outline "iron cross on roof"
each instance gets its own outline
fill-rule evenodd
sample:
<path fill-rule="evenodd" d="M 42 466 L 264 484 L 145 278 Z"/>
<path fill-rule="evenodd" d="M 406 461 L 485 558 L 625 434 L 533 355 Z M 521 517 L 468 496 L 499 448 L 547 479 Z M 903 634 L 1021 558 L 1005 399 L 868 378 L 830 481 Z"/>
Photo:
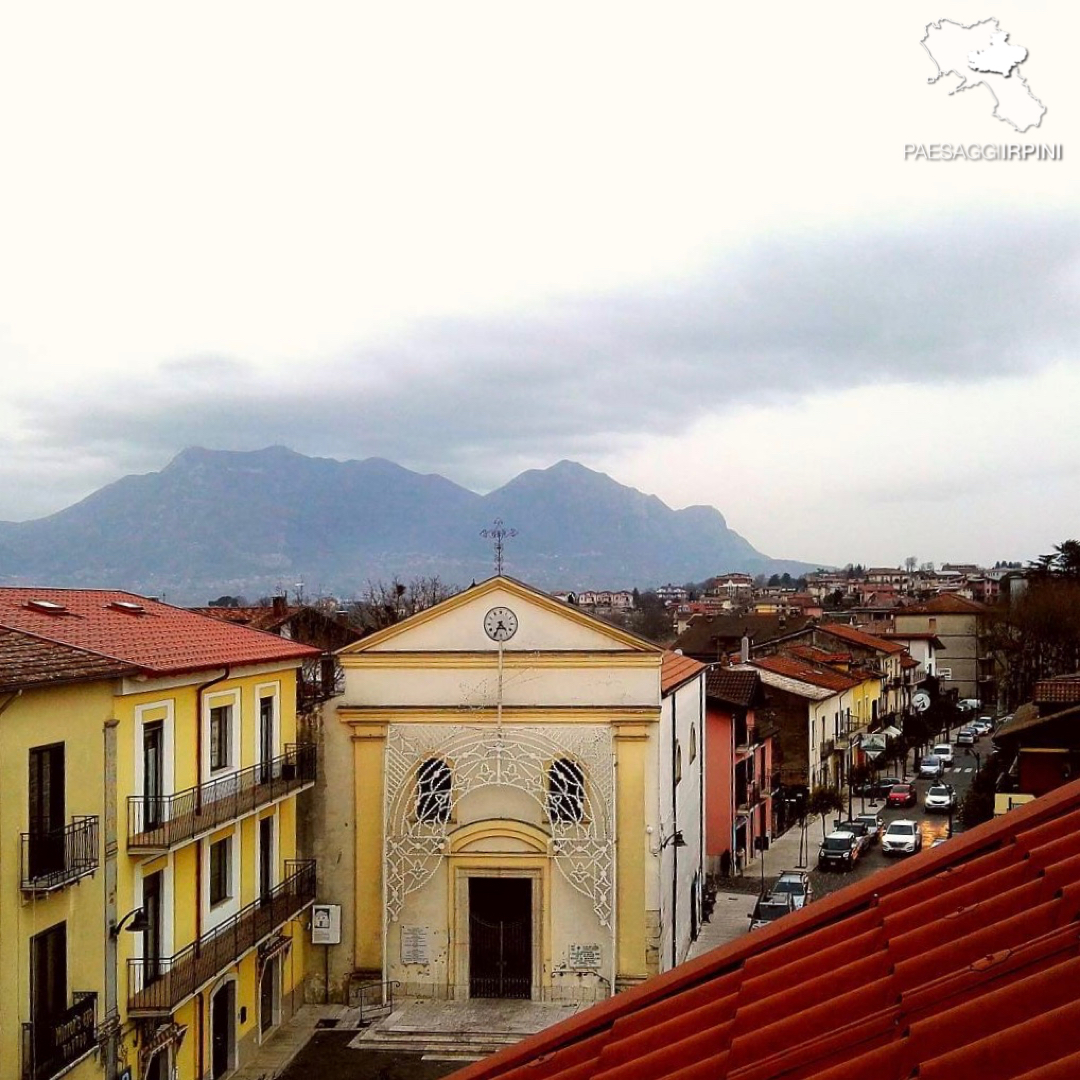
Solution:
<path fill-rule="evenodd" d="M 504 546 L 505 540 L 515 537 L 519 532 L 515 529 L 505 527 L 501 518 L 495 518 L 491 528 L 481 529 L 480 536 L 493 542 L 495 569 L 497 575 L 501 576 L 503 572 L 504 560 Z"/>

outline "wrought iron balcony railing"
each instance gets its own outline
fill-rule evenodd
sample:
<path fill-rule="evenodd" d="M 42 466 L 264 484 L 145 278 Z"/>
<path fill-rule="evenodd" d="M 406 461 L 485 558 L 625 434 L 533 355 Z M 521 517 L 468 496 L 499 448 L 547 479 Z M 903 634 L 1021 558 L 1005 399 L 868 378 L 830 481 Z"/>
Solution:
<path fill-rule="evenodd" d="M 738 809 L 743 810 L 747 810 L 758 804 L 761 800 L 761 791 L 758 783 L 749 783 L 744 789 L 740 789 L 737 797 Z"/>
<path fill-rule="evenodd" d="M 76 1003 L 54 1018 L 22 1024 L 22 1075 L 25 1080 L 46 1080 L 59 1074 L 97 1048 L 96 993 L 75 993 Z"/>
<path fill-rule="evenodd" d="M 819 750 L 819 756 L 823 759 L 831 755 L 835 749 L 835 742 L 832 738 L 821 742 Z"/>
<path fill-rule="evenodd" d="M 128 1013 L 139 1015 L 158 1015 L 170 1013 L 223 970 L 265 940 L 314 901 L 316 885 L 316 865 L 314 860 L 286 862 L 287 877 L 267 895 L 248 904 L 236 914 L 173 956 L 129 959 L 128 964 Z"/>
<path fill-rule="evenodd" d="M 63 887 L 93 873 L 99 865 L 99 820 L 97 816 L 74 816 L 70 824 L 62 828 L 45 831 L 34 830 L 21 834 L 21 889 L 27 892 L 49 892 Z"/>
<path fill-rule="evenodd" d="M 289 744 L 284 755 L 225 775 L 172 795 L 164 796 L 137 795 L 128 797 L 128 849 L 165 849 L 255 810 L 314 782 L 316 773 L 316 749 L 314 743 Z"/>

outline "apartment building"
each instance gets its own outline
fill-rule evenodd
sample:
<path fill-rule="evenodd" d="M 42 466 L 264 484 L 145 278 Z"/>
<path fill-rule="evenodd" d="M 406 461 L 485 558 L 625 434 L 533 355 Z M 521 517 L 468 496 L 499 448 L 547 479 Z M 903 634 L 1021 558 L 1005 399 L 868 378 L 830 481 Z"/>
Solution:
<path fill-rule="evenodd" d="M 228 1076 L 289 1013 L 304 976 L 306 913 L 315 896 L 315 864 L 297 858 L 296 799 L 315 782 L 315 753 L 297 734 L 296 670 L 318 650 L 119 591 L 0 588 L 0 968 L 0 1071 L 4 1076 L 168 1080 Z"/>

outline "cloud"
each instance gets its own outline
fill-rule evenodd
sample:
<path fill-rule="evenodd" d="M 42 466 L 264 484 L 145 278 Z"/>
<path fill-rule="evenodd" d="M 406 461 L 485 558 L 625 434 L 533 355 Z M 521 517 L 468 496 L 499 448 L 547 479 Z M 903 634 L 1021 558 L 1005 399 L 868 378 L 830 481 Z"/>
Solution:
<path fill-rule="evenodd" d="M 549 299 L 531 309 L 491 317 L 418 320 L 396 337 L 358 343 L 345 358 L 298 357 L 290 369 L 262 369 L 256 358 L 204 355 L 170 360 L 122 382 L 107 380 L 77 397 L 36 394 L 15 399 L 25 433 L 48 454 L 65 447 L 98 463 L 111 459 L 154 469 L 187 444 L 247 450 L 279 442 L 306 453 L 337 457 L 380 455 L 481 489 L 503 482 L 518 468 L 578 455 L 587 459 L 742 408 L 790 403 L 814 395 L 888 383 L 976 385 L 999 376 L 1023 376 L 1077 355 L 1076 285 L 1080 263 L 1080 221 L 998 213 L 991 215 L 929 219 L 907 228 L 775 237 L 721 256 L 694 274 L 610 292 Z"/>

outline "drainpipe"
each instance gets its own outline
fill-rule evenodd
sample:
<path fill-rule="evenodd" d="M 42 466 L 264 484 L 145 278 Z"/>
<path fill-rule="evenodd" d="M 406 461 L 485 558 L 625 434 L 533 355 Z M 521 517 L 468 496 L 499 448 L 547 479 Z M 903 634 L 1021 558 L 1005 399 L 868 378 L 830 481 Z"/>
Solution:
<path fill-rule="evenodd" d="M 672 805 L 672 840 L 671 844 L 673 861 L 672 896 L 672 968 L 677 965 L 678 942 L 677 938 L 678 888 L 678 846 L 674 839 L 678 831 L 676 772 L 676 760 L 678 743 L 677 736 L 677 689 L 671 693 L 672 709 Z"/>
<path fill-rule="evenodd" d="M 113 717 L 104 722 L 104 816 L 104 855 L 103 870 L 105 941 L 104 1019 L 107 1029 L 105 1051 L 105 1080 L 112 1080 L 117 1074 L 121 1032 L 119 1018 L 119 934 L 115 932 L 118 917 L 117 900 L 117 862 L 118 840 L 117 803 L 117 732 L 119 721 Z"/>

